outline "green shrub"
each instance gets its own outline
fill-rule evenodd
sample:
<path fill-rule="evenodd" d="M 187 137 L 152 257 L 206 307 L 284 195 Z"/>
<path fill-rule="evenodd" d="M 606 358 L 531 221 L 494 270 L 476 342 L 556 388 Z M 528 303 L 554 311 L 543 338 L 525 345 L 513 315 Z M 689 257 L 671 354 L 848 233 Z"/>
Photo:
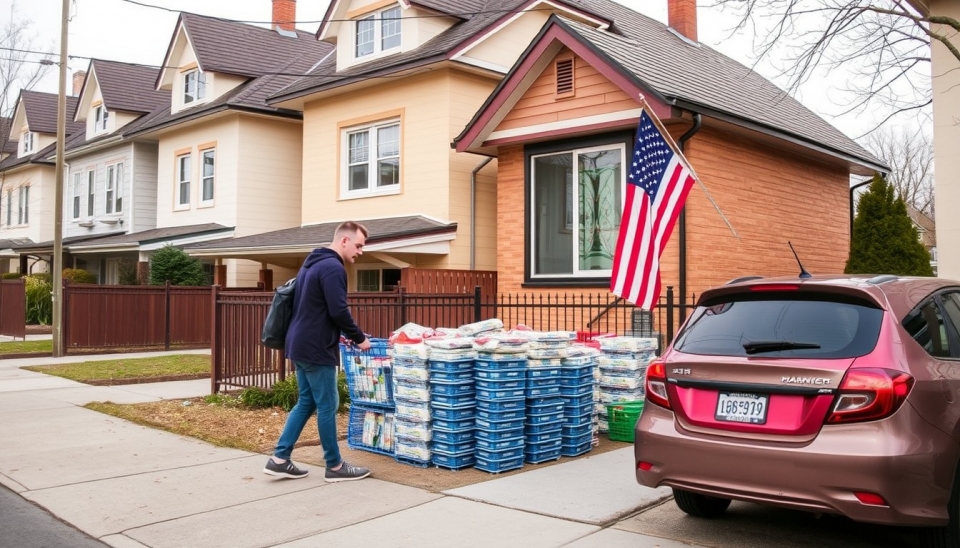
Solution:
<path fill-rule="evenodd" d="M 289 412 L 297 402 L 298 398 L 298 385 L 296 376 L 288 376 L 285 380 L 275 383 L 272 388 L 273 402 L 275 406 L 278 406 Z"/>
<path fill-rule="evenodd" d="M 49 280 L 49 275 L 31 275 L 25 277 L 26 307 L 26 323 L 29 325 L 49 325 L 52 321 L 52 286 Z"/>
<path fill-rule="evenodd" d="M 75 269 L 67 268 L 62 270 L 62 276 L 64 280 L 68 280 L 72 283 L 85 284 L 96 284 L 96 279 L 93 275 L 86 271 L 81 269 Z"/>
<path fill-rule="evenodd" d="M 19 273 L 13 272 L 7 272 L 9 273 L 4 273 L 0 275 L 0 279 L 18 279 L 22 277 L 23 276 Z"/>
<path fill-rule="evenodd" d="M 338 375 L 338 382 L 339 404 L 338 412 L 342 412 L 346 411 L 350 403 L 350 398 L 347 380 L 344 372 L 342 369 Z"/>
<path fill-rule="evenodd" d="M 241 406 L 241 402 L 238 397 L 228 394 L 223 394 L 219 393 L 205 396 L 204 400 L 207 404 L 233 408 Z"/>
<path fill-rule="evenodd" d="M 266 408 L 273 407 L 273 398 L 271 392 L 257 387 L 250 387 L 245 389 L 241 392 L 239 397 L 242 404 L 247 407 L 254 408 Z"/>
<path fill-rule="evenodd" d="M 206 278 L 201 262 L 191 257 L 178 248 L 168 245 L 155 252 L 150 262 L 150 285 L 162 285 L 169 281 L 172 285 L 183 286 L 197 286 L 206 285 Z"/>
<path fill-rule="evenodd" d="M 118 264 L 118 285 L 139 285 L 139 281 L 137 275 L 137 261 L 130 259 L 123 259 Z"/>

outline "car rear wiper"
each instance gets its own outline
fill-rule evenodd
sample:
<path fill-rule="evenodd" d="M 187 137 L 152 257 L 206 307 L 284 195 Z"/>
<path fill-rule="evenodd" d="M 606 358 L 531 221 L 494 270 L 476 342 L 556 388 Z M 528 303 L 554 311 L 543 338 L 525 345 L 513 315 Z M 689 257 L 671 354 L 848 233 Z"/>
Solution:
<path fill-rule="evenodd" d="M 812 343 L 785 341 L 749 341 L 741 343 L 747 354 L 753 354 L 765 352 L 771 352 L 784 350 L 801 349 L 817 349 L 821 348 L 819 344 Z"/>

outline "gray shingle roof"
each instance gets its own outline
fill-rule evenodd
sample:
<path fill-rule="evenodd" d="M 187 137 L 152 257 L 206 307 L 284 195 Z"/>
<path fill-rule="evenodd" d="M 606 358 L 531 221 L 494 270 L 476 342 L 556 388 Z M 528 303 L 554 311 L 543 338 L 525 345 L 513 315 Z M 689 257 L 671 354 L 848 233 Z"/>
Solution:
<path fill-rule="evenodd" d="M 11 129 L 12 118 L 4 117 L 0 117 L 0 153 L 9 153 L 16 154 L 18 147 L 18 141 L 9 138 L 9 134 Z"/>
<path fill-rule="evenodd" d="M 691 45 L 677 36 L 666 25 L 609 0 L 560 0 L 560 2 L 613 22 L 612 28 L 605 31 L 564 19 L 564 23 L 630 75 L 669 100 L 687 108 L 709 110 L 768 127 L 806 142 L 821 145 L 871 163 L 880 163 L 872 154 L 767 80 L 741 64 L 704 45 Z M 519 8 L 525 0 L 489 0 L 483 3 L 482 13 L 470 16 L 415 50 L 354 66 L 336 73 L 336 59 L 329 59 L 311 71 L 312 76 L 303 78 L 275 95 L 272 100 L 287 99 L 444 59 L 458 46 L 505 17 L 499 10 Z"/>
<path fill-rule="evenodd" d="M 131 112 L 148 113 L 161 106 L 170 104 L 170 92 L 154 89 L 159 70 L 154 68 L 98 59 L 91 62 L 92 70 L 96 76 L 106 109 Z"/>
<path fill-rule="evenodd" d="M 235 249 L 243 248 L 321 246 L 328 245 L 331 241 L 335 230 L 340 221 L 286 229 L 243 237 L 226 239 L 188 245 L 185 250 Z M 443 223 L 421 216 L 400 217 L 357 220 L 367 228 L 369 235 L 366 243 L 371 244 L 403 237 L 455 231 L 457 223 Z"/>
<path fill-rule="evenodd" d="M 199 63 L 203 70 L 248 76 L 252 79 L 212 101 L 173 113 L 169 107 L 157 109 L 123 130 L 124 137 L 134 136 L 227 109 L 252 110 L 289 117 L 302 118 L 302 113 L 269 105 L 266 99 L 293 82 L 333 49 L 332 45 L 317 41 L 312 34 L 297 31 L 297 38 L 281 36 L 275 31 L 238 23 L 190 14 L 182 14 L 182 21 L 196 51 Z"/>
<path fill-rule="evenodd" d="M 20 245 L 11 246 L 11 249 L 18 251 L 22 254 L 25 253 L 35 252 L 39 253 L 52 251 L 54 244 L 54 240 L 37 243 L 28 242 Z M 96 240 L 112 236 L 117 233 L 108 233 L 89 236 L 85 235 L 62 238 L 61 244 L 64 246 L 85 241 L 89 241 Z"/>
<path fill-rule="evenodd" d="M 230 231 L 234 228 L 214 223 L 160 228 L 131 233 L 115 235 L 90 241 L 82 242 L 71 246 L 71 250 L 80 250 L 87 247 L 114 246 L 126 244 L 137 245 L 142 245 L 174 239 L 192 237 Z"/>
<path fill-rule="evenodd" d="M 53 134 L 57 133 L 57 118 L 58 94 L 49 93 L 21 90 L 20 100 L 25 109 L 27 122 L 31 131 L 35 132 Z M 69 96 L 66 99 L 66 118 L 68 122 L 66 135 L 70 135 L 83 125 L 73 122 L 73 118 L 78 98 Z"/>
<path fill-rule="evenodd" d="M 17 246 L 30 245 L 34 242 L 28 238 L 16 238 L 12 239 L 0 239 L 0 249 L 10 249 Z"/>

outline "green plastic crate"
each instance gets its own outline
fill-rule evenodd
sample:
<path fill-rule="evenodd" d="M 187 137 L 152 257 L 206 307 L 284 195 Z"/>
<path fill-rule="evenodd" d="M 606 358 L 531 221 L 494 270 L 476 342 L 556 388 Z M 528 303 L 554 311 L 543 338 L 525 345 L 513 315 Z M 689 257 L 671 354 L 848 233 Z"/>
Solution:
<path fill-rule="evenodd" d="M 608 435 L 610 440 L 634 443 L 635 433 L 635 425 L 643 409 L 644 401 L 636 401 L 622 402 L 607 404 L 607 410 L 609 430 Z"/>

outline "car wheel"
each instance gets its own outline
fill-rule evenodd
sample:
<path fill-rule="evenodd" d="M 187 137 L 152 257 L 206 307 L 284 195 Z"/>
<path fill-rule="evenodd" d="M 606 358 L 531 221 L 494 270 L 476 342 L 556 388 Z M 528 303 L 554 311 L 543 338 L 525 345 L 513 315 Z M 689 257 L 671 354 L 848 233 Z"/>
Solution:
<path fill-rule="evenodd" d="M 722 516 L 731 503 L 730 499 L 718 498 L 689 492 L 677 489 L 673 489 L 673 493 L 674 499 L 678 507 L 684 512 L 694 517 L 709 518 L 717 518 Z"/>
<path fill-rule="evenodd" d="M 948 506 L 949 521 L 947 526 L 941 527 L 928 527 L 920 529 L 920 535 L 921 545 L 925 548 L 960 548 L 960 468 L 958 468 Z"/>

